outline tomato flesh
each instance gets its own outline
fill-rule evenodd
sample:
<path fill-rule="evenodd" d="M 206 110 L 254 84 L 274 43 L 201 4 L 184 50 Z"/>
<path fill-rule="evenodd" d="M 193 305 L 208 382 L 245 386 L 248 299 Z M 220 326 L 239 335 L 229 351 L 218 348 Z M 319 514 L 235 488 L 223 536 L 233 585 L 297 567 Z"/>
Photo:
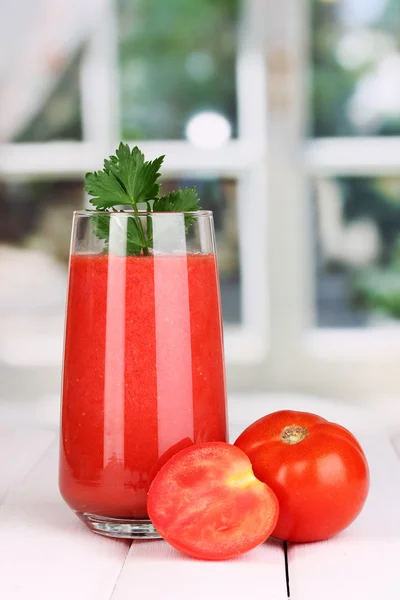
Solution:
<path fill-rule="evenodd" d="M 148 513 L 155 527 L 166 541 L 177 549 L 194 557 L 209 560 L 220 560 L 237 556 L 255 547 L 268 538 L 276 524 L 278 516 L 278 504 L 276 496 L 269 487 L 255 478 L 250 461 L 244 452 L 232 445 L 222 442 L 211 442 L 192 446 L 177 453 L 163 466 L 153 480 L 148 495 Z"/>
<path fill-rule="evenodd" d="M 280 411 L 266 416 L 249 426 L 238 438 L 235 445 L 243 450 L 251 460 L 255 476 L 273 489 L 279 501 L 279 518 L 272 535 L 279 539 L 294 542 L 311 542 L 330 538 L 349 526 L 361 511 L 367 497 L 369 486 L 369 471 L 367 461 L 359 443 L 349 431 L 314 414 L 294 411 Z"/>

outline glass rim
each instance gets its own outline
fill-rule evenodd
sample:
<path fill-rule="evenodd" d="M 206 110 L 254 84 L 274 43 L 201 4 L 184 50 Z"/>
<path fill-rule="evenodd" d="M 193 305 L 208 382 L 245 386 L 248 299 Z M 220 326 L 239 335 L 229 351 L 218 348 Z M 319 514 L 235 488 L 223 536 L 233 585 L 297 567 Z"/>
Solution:
<path fill-rule="evenodd" d="M 144 217 L 149 216 L 172 215 L 176 215 L 200 217 L 212 217 L 214 213 L 210 210 L 182 211 L 161 212 L 141 210 L 136 211 L 134 210 L 124 210 L 121 212 L 99 211 L 88 209 L 82 209 L 80 210 L 73 211 L 73 216 L 88 217 L 92 217 L 97 215 L 120 216 L 126 215 L 131 216 L 142 216 Z"/>

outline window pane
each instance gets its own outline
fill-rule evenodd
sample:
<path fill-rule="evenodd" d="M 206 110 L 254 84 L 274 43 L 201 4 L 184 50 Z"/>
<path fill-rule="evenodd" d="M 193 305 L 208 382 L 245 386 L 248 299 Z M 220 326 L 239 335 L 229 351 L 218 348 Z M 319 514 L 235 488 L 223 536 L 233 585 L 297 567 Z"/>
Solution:
<path fill-rule="evenodd" d="M 71 225 L 72 211 L 81 208 L 84 200 L 83 191 L 83 181 L 66 181 L 30 180 L 21 182 L 16 181 L 12 183 L 0 182 L 0 209 L 2 216 L 0 223 L 0 244 L 9 244 L 26 249 L 34 247 L 53 256 L 62 263 L 67 264 L 69 252 L 69 241 Z"/>
<path fill-rule="evenodd" d="M 238 0 L 198 0 L 191 2 L 180 0 L 118 0 L 119 40 L 122 129 L 124 139 L 179 139 L 185 137 L 185 127 L 192 116 L 203 111 L 214 111 L 223 115 L 229 121 L 235 136 L 236 126 L 235 60 L 238 14 Z"/>
<path fill-rule="evenodd" d="M 378 135 L 400 134 L 400 2 L 396 0 L 312 0 L 312 27 L 313 91 L 312 95 L 313 109 L 313 134 L 317 136 Z"/>
<path fill-rule="evenodd" d="M 317 298 L 317 324 L 322 327 L 363 327 L 389 324 L 400 319 L 400 178 L 355 178 L 323 179 L 316 181 L 314 208 Z"/>
<path fill-rule="evenodd" d="M 82 140 L 82 133 L 80 109 L 79 70 L 79 64 L 82 56 L 77 55 L 63 74 L 60 80 L 48 99 L 38 113 L 25 126 L 18 136 L 15 141 L 24 142 L 40 142 L 56 140 Z"/>
<path fill-rule="evenodd" d="M 239 323 L 241 319 L 241 292 L 238 236 L 236 206 L 236 181 L 227 179 L 202 180 L 182 179 L 162 181 L 162 192 L 167 193 L 181 186 L 191 187 L 196 186 L 201 202 L 201 208 L 213 211 L 216 234 L 222 304 L 224 323 Z"/>

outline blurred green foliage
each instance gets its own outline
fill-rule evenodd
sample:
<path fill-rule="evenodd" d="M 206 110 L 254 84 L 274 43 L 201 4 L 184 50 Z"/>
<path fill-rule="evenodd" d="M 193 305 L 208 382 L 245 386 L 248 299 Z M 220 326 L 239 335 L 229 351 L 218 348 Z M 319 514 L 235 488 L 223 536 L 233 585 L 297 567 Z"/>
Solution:
<path fill-rule="evenodd" d="M 235 0 L 198 0 L 191 2 L 184 0 L 118 0 L 120 81 L 122 125 L 122 138 L 127 139 L 183 139 L 186 124 L 191 115 L 203 110 L 215 110 L 227 116 L 236 134 L 236 92 L 235 65 L 237 45 L 237 31 L 239 20 L 239 2 Z"/>
<path fill-rule="evenodd" d="M 353 68 L 345 68 L 340 62 L 338 55 L 338 46 L 344 35 L 351 32 L 351 28 L 345 25 L 341 19 L 342 4 L 346 2 L 321 2 L 321 0 L 312 0 L 311 23 L 312 87 L 311 93 L 312 117 L 310 125 L 311 133 L 316 136 L 340 136 L 357 135 L 361 133 L 350 119 L 347 110 L 349 101 L 361 79 L 373 71 L 377 65 L 377 61 L 370 59 Z M 390 37 L 400 51 L 400 0 L 387 0 L 384 10 L 378 20 L 372 24 L 358 27 L 359 32 L 381 33 Z M 400 135 L 400 119 L 388 118 L 381 121 L 373 133 L 377 135 Z"/>
<path fill-rule="evenodd" d="M 400 234 L 397 235 L 390 262 L 387 268 L 374 268 L 366 269 L 360 273 L 355 277 L 353 295 L 355 301 L 363 304 L 373 311 L 393 318 L 400 319 Z"/>
<path fill-rule="evenodd" d="M 351 284 L 350 297 L 353 304 L 366 307 L 369 311 L 378 312 L 396 318 L 400 318 L 400 176 L 398 177 L 368 178 L 342 178 L 337 182 L 340 186 L 343 203 L 343 215 L 345 222 L 349 223 L 362 219 L 369 219 L 373 221 L 378 230 L 380 242 L 380 251 L 379 256 L 375 264 L 355 271 L 351 270 L 350 280 Z"/>

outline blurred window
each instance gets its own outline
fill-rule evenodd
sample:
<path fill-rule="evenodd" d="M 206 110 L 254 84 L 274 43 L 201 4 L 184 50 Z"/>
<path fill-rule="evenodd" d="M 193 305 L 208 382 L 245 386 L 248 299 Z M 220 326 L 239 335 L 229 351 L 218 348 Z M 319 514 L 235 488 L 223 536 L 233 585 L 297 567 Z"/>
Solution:
<path fill-rule="evenodd" d="M 23 247 L 34 247 L 39 250 L 48 253 L 65 265 L 68 261 L 69 249 L 69 241 L 72 211 L 81 208 L 84 195 L 82 190 L 83 184 L 83 179 L 70 180 L 35 178 L 37 179 L 15 179 L 0 182 L 0 208 L 2 216 L 0 223 L 0 244 L 7 244 Z"/>
<path fill-rule="evenodd" d="M 313 113 L 312 118 L 312 132 L 316 136 L 387 135 L 400 135 L 400 4 L 398 0 L 347 0 L 333 1 L 311 0 L 312 8 Z"/>
<path fill-rule="evenodd" d="M 398 371 L 392 369 L 400 344 L 394 348 L 387 342 L 398 318 L 400 128 L 400 5 L 398 0 L 303 0 L 295 3 L 270 0 L 198 0 L 192 4 L 181 0 L 116 0 L 105 3 L 93 0 L 101 15 L 73 2 L 64 37 L 52 33 L 65 22 L 61 14 L 42 15 L 38 22 L 46 36 L 46 84 L 34 90 L 35 79 L 24 69 L 33 102 L 12 103 L 8 93 L 8 106 L 14 117 L 8 128 L 3 116 L 3 131 L 19 132 L 0 148 L 0 173 L 6 217 L 0 227 L 2 244 L 18 243 L 20 248 L 40 243 L 64 265 L 68 242 L 67 233 L 59 233 L 62 248 L 43 233 L 41 219 L 55 227 L 64 222 L 63 211 L 72 208 L 60 199 L 64 194 L 85 203 L 74 187 L 87 172 L 97 168 L 119 138 L 140 146 L 149 158 L 165 153 L 164 187 L 190 181 L 198 184 L 204 207 L 214 209 L 222 288 L 227 362 L 241 365 L 232 372 L 241 386 L 257 380 L 330 391 L 332 386 L 345 393 L 357 379 L 346 377 L 349 355 L 359 374 L 367 373 L 372 382 L 394 381 Z M 41 67 L 41 36 L 36 33 L 32 50 L 38 75 Z M 19 88 L 17 69 L 8 69 L 14 96 Z M 309 139 L 304 136 L 307 94 Z M 379 367 L 369 359 L 375 351 L 380 357 Z M 24 124 L 15 121 L 22 114 L 28 115 Z M 376 330 L 384 331 L 377 341 Z"/>
<path fill-rule="evenodd" d="M 286 344 L 298 348 L 291 360 L 301 365 L 301 375 L 294 375 L 305 384 L 329 394 L 391 394 L 400 384 L 398 362 L 400 347 L 397 324 L 400 317 L 400 45 L 400 3 L 396 0 L 308 0 L 310 15 L 307 30 L 298 22 L 296 43 L 287 42 L 290 47 L 305 50 L 310 42 L 309 64 L 301 64 L 303 74 L 311 66 L 310 85 L 308 89 L 309 138 L 303 141 L 299 130 L 295 131 L 296 141 L 305 144 L 305 169 L 300 178 L 310 220 L 304 219 L 299 230 L 291 232 L 301 245 L 302 253 L 291 252 L 287 264 L 294 265 L 304 274 L 291 291 L 303 300 L 293 304 L 293 325 L 286 335 Z M 297 78 L 298 92 L 304 94 L 303 79 Z M 284 22 L 283 8 L 276 20 Z"/>
<path fill-rule="evenodd" d="M 203 208 L 214 211 L 219 265 L 227 360 L 250 363 L 265 356 L 267 321 L 266 301 L 267 281 L 264 156 L 266 135 L 265 124 L 266 96 L 265 92 L 262 35 L 258 32 L 260 0 L 243 3 L 239 0 L 200 0 L 190 3 L 179 0 L 117 0 L 106 2 L 93 0 L 101 15 L 82 7 L 82 22 L 79 18 L 79 4 L 63 5 L 62 12 L 35 18 L 35 31 L 28 45 L 35 57 L 36 70 L 32 76 L 21 62 L 21 74 L 12 72 L 13 94 L 23 88 L 32 90 L 32 102 L 24 102 L 14 110 L 12 127 L 4 127 L 11 139 L 0 146 L 0 197 L 5 217 L 0 225 L 0 248 L 20 248 L 17 258 L 22 264 L 29 252 L 45 253 L 65 271 L 68 252 L 71 210 L 87 203 L 80 186 L 85 172 L 100 168 L 104 156 L 113 151 L 118 138 L 139 145 L 148 158 L 166 153 L 162 185 L 167 189 L 181 185 L 197 185 Z M 46 81 L 35 83 L 40 74 L 41 31 L 46 39 Z M 61 35 L 52 34 L 66 19 L 69 25 Z"/>

